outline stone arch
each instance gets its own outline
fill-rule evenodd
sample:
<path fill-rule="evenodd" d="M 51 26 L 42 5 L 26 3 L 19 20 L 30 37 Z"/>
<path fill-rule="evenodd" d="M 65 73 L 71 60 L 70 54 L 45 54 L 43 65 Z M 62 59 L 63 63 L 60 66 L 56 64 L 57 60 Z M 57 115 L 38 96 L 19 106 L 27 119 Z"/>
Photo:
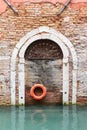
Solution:
<path fill-rule="evenodd" d="M 77 73 L 77 59 L 75 50 L 73 46 L 69 40 L 64 36 L 60 33 L 53 29 L 48 27 L 43 26 L 36 29 L 35 29 L 28 33 L 21 39 L 20 40 L 14 49 L 12 54 L 11 61 L 11 78 L 10 76 L 11 82 L 11 104 L 14 105 L 15 105 L 15 95 L 16 91 L 15 89 L 16 83 L 15 85 L 16 69 L 16 58 L 18 54 L 19 56 L 19 63 L 18 68 L 19 68 L 18 72 L 19 92 L 19 104 L 25 104 L 25 96 L 24 87 L 25 83 L 24 76 L 24 65 L 25 61 L 24 58 L 24 54 L 28 46 L 34 42 L 35 41 L 41 39 L 46 39 L 51 40 L 57 43 L 58 45 L 61 49 L 63 53 L 63 104 L 67 103 L 68 105 L 69 101 L 69 63 L 68 59 L 69 55 L 69 51 L 71 52 L 73 61 L 73 85 L 72 90 L 73 88 L 72 97 L 72 103 L 76 103 L 76 93 L 77 81 L 76 77 Z"/>

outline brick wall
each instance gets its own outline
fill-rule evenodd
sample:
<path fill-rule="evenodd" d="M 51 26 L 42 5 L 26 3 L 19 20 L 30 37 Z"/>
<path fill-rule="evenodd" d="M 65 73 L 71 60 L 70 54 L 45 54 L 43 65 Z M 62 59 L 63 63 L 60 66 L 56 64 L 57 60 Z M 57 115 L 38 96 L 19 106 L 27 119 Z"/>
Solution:
<path fill-rule="evenodd" d="M 8 7 L 6 12 L 0 15 L 0 105 L 9 105 L 10 103 L 10 60 L 12 52 L 15 46 L 22 37 L 27 33 L 34 29 L 39 27 L 40 26 L 48 26 L 53 28 L 58 31 L 59 31 L 64 35 L 71 41 L 75 48 L 77 54 L 78 62 L 78 80 L 79 84 L 77 90 L 77 101 L 80 102 L 79 100 L 81 97 L 85 97 L 85 101 L 81 100 L 82 103 L 87 102 L 87 76 L 87 7 L 78 9 L 72 9 L 69 7 L 59 16 L 57 16 L 58 11 L 59 11 L 62 6 L 63 5 L 56 3 L 58 4 L 54 5 L 50 3 L 41 3 L 35 4 L 27 2 L 18 6 L 17 4 L 15 5 L 19 12 L 18 16 L 17 14 L 16 16 Z M 70 60 L 70 68 L 72 72 L 72 63 Z M 70 77 L 70 82 L 72 82 L 72 74 Z M 19 96 L 16 93 L 17 97 Z"/>

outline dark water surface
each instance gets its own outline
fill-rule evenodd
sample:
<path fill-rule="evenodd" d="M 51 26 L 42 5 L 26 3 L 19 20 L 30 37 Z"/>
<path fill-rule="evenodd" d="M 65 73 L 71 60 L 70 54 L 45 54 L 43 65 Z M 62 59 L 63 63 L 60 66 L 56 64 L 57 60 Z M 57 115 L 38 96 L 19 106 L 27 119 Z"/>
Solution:
<path fill-rule="evenodd" d="M 21 106 L 19 107 L 0 107 L 0 130 L 87 130 L 87 106 L 29 106 L 25 107 Z"/>

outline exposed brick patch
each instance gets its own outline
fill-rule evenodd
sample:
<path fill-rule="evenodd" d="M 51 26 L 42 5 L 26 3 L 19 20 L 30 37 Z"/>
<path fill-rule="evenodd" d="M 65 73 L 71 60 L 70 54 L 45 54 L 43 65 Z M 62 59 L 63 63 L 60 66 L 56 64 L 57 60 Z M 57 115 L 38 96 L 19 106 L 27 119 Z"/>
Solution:
<path fill-rule="evenodd" d="M 60 91 L 60 89 L 56 89 L 56 91 L 55 92 L 51 91 L 50 92 L 48 88 L 47 93 L 46 95 L 43 99 L 38 101 L 34 99 L 30 96 L 30 90 L 26 89 L 25 93 L 26 91 L 25 96 L 25 104 L 28 105 L 34 105 L 38 104 L 36 105 L 41 104 L 46 105 L 47 104 L 51 105 L 52 104 L 56 105 L 57 104 L 62 104 L 62 95 Z"/>
<path fill-rule="evenodd" d="M 87 96 L 81 96 L 77 97 L 77 104 L 82 105 L 87 105 Z"/>

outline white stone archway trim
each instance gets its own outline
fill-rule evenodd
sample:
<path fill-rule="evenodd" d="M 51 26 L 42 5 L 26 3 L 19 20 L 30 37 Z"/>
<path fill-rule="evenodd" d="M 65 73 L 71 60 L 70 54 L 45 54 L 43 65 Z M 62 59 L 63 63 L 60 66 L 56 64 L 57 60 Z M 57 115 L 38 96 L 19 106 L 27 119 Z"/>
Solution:
<path fill-rule="evenodd" d="M 24 76 L 24 54 L 26 49 L 30 44 L 36 40 L 41 39 L 47 39 L 52 40 L 57 43 L 60 47 L 63 53 L 63 84 L 63 104 L 68 103 L 69 103 L 69 68 L 68 55 L 69 57 L 68 48 L 70 52 L 71 52 L 73 60 L 73 84 L 72 103 L 76 103 L 76 96 L 77 80 L 77 59 L 75 50 L 73 46 L 69 40 L 64 36 L 60 33 L 51 28 L 47 27 L 39 27 L 38 29 L 34 29 L 34 30 L 28 33 L 20 40 L 14 49 L 12 54 L 11 63 L 11 83 L 10 81 L 11 85 L 11 104 L 14 105 L 15 105 L 15 98 L 16 100 L 15 94 L 15 92 L 16 94 L 15 89 L 16 84 L 15 86 L 16 69 L 16 58 L 18 53 L 20 58 L 19 63 L 19 104 L 25 104 L 25 100 L 24 87 L 25 83 Z M 20 68 L 22 69 L 20 72 Z M 22 84 L 22 88 L 21 86 Z"/>
<path fill-rule="evenodd" d="M 48 39 L 53 41 L 57 43 L 61 49 L 63 53 L 63 103 L 64 103 L 68 104 L 69 102 L 69 63 L 68 59 L 69 55 L 67 47 L 62 43 L 60 39 L 55 36 L 54 36 L 51 34 L 40 34 L 36 35 L 32 37 L 28 40 L 27 40 L 26 44 L 24 44 L 20 50 L 19 55 L 20 61 L 23 60 L 24 60 L 24 56 L 25 52 L 29 45 L 33 43 L 35 41 L 41 39 Z M 22 87 L 24 91 L 25 85 L 24 80 L 22 79 L 20 80 L 19 78 L 19 84 L 21 84 L 21 86 L 19 86 L 19 90 L 20 92 Z M 23 69 L 24 69 L 23 63 L 19 62 L 20 66 L 21 66 L 23 67 L 22 71 L 20 72 L 19 70 L 19 77 L 21 77 L 21 74 L 24 78 L 23 73 L 24 75 L 24 71 Z M 23 95 L 21 94 L 19 92 L 19 101 L 23 101 L 21 99 L 21 95 L 22 95 L 23 98 Z M 24 100 L 23 102 L 20 102 L 20 104 L 23 104 Z"/>

